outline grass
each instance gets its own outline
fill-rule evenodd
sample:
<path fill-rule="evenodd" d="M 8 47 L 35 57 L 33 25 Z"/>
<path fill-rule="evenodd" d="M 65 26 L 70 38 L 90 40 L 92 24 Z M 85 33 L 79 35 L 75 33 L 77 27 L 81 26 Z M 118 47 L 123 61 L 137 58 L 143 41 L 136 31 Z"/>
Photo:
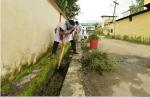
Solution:
<path fill-rule="evenodd" d="M 1 93 L 7 94 L 8 93 L 12 94 L 12 95 L 27 96 L 32 96 L 37 94 L 40 90 L 42 86 L 46 80 L 46 79 L 48 76 L 52 76 L 55 70 L 58 63 L 59 58 L 57 54 L 55 57 L 56 57 L 55 59 L 51 59 L 50 56 L 50 50 L 42 56 L 37 63 L 33 64 L 29 66 L 23 67 L 21 71 L 17 74 L 15 75 L 14 79 L 4 83 L 2 83 L 1 89 Z M 41 70 L 39 75 L 34 78 L 31 82 L 24 86 L 24 88 L 22 90 L 14 91 L 12 87 L 14 87 L 12 86 L 22 78 L 32 72 L 34 70 L 35 70 L 39 69 Z M 65 53 L 67 53 L 67 52 L 70 47 L 70 45 L 66 45 L 65 49 Z M 60 52 L 61 51 L 58 51 L 58 55 Z M 14 92 L 16 94 L 13 94 Z"/>
<path fill-rule="evenodd" d="M 124 35 L 123 36 L 119 35 L 114 35 L 116 36 L 108 34 L 105 36 L 108 38 L 115 39 L 122 40 L 134 43 L 143 44 L 150 45 L 150 37 L 134 36 Z"/>
<path fill-rule="evenodd" d="M 97 71 L 102 74 L 103 72 L 108 71 L 106 72 L 113 70 L 116 64 L 116 60 L 115 62 L 106 52 L 103 52 L 98 49 L 89 49 L 91 48 L 87 47 L 87 43 L 86 42 L 82 42 L 81 46 L 83 54 L 82 55 L 81 61 L 83 68 L 87 68 L 91 70 Z"/>
<path fill-rule="evenodd" d="M 108 57 L 108 54 L 104 52 L 97 50 L 93 50 L 89 52 L 88 52 L 84 54 L 83 53 L 82 60 L 83 61 L 81 61 L 84 67 L 87 67 L 91 69 L 92 70 L 98 71 L 98 72 L 102 73 L 106 71 L 108 72 L 109 71 L 113 70 L 113 69 L 116 64 L 114 60 L 113 61 L 109 55 Z"/>

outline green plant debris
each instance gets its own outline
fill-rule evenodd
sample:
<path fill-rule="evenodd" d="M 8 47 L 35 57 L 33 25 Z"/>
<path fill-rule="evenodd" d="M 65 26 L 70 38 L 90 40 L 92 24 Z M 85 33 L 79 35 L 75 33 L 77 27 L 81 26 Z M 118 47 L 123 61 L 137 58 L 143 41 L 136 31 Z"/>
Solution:
<path fill-rule="evenodd" d="M 112 59 L 107 53 L 99 51 L 100 50 L 90 50 L 92 51 L 88 51 L 88 52 L 83 54 L 81 61 L 84 67 L 87 67 L 91 69 L 92 70 L 93 70 L 97 71 L 101 73 L 106 71 L 110 71 L 113 70 L 114 66 L 115 68 L 116 62 L 113 60 Z"/>

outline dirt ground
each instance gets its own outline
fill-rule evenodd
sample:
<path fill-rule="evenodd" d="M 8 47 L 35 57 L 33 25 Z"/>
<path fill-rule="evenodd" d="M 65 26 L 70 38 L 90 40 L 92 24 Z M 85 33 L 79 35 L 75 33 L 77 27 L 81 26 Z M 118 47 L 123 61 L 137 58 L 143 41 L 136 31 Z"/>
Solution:
<path fill-rule="evenodd" d="M 118 40 L 108 39 L 102 39 L 100 42 L 100 49 L 109 53 L 112 57 L 113 58 L 118 61 L 118 64 L 114 70 L 110 72 L 106 72 L 101 75 L 95 72 L 86 72 L 86 70 L 83 74 L 83 83 L 86 95 L 87 96 L 132 96 L 150 96 L 150 46 L 131 43 Z"/>

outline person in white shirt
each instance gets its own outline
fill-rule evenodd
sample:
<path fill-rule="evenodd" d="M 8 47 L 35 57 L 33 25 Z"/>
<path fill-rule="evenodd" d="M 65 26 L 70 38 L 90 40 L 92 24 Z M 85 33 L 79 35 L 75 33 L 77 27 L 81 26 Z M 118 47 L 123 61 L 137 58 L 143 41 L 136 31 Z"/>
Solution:
<path fill-rule="evenodd" d="M 76 25 L 75 29 L 76 27 L 76 34 L 77 38 L 79 38 L 80 41 L 83 37 L 82 32 L 82 27 L 77 20 L 75 23 Z M 77 40 L 78 40 L 79 39 L 77 39 Z"/>
<path fill-rule="evenodd" d="M 59 43 L 64 43 L 64 39 L 66 39 L 67 42 L 71 42 L 71 44 L 73 51 L 74 54 L 78 54 L 76 51 L 76 43 L 74 39 L 73 38 L 73 33 L 75 29 L 75 22 L 73 20 L 69 20 L 64 22 L 59 23 L 56 29 L 55 30 L 55 37 L 52 51 L 52 55 L 55 55 L 56 54 Z"/>
<path fill-rule="evenodd" d="M 83 31 L 82 36 L 83 34 L 83 39 L 86 39 L 87 37 L 87 28 L 85 27 L 83 27 Z"/>

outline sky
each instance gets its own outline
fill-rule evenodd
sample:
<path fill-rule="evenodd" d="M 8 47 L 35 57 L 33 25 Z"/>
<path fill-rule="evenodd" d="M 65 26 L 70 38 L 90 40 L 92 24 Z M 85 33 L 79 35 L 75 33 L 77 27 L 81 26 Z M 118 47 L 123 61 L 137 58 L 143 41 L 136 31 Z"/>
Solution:
<path fill-rule="evenodd" d="M 115 0 L 80 0 L 76 3 L 78 3 L 81 9 L 80 14 L 75 18 L 79 19 L 77 20 L 83 23 L 84 22 L 100 22 L 101 20 L 101 16 L 104 15 L 111 15 L 112 17 L 114 9 L 114 5 L 113 1 Z M 130 5 L 131 5 L 133 0 L 117 0 L 117 1 L 119 4 L 116 9 L 116 16 L 117 14 L 118 18 L 121 18 L 122 16 L 122 14 L 120 14 L 128 10 Z"/>

